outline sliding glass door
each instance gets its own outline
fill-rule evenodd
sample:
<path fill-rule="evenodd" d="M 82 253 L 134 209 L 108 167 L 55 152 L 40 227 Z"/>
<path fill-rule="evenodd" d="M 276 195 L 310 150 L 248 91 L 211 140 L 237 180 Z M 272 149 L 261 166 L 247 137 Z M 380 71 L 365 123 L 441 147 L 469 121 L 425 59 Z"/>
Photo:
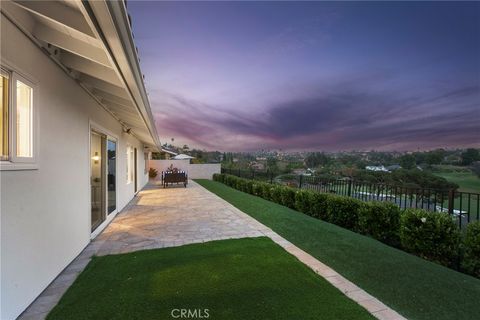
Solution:
<path fill-rule="evenodd" d="M 107 162 L 108 178 L 107 195 L 108 199 L 108 214 L 109 214 L 116 210 L 116 166 L 117 150 L 117 146 L 116 141 L 109 139 L 107 141 L 107 150 L 108 164 Z"/>
<path fill-rule="evenodd" d="M 90 159 L 91 177 L 90 181 L 91 189 L 91 230 L 93 231 L 106 220 L 107 215 L 116 210 L 116 170 L 117 148 L 116 140 L 97 130 L 91 130 L 90 139 Z"/>
<path fill-rule="evenodd" d="M 106 166 L 104 157 L 106 136 L 96 131 L 91 131 L 91 172 L 91 177 L 90 181 L 91 187 L 91 228 L 93 232 L 105 219 L 105 170 Z"/>

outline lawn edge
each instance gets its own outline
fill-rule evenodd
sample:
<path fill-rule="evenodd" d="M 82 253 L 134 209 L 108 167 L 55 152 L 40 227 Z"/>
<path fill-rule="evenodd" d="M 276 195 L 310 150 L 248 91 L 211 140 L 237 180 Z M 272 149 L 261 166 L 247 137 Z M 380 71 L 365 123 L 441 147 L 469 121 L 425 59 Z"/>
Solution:
<path fill-rule="evenodd" d="M 253 219 L 263 226 L 264 230 L 263 233 L 282 248 L 324 279 L 350 299 L 357 303 L 378 319 L 393 320 L 402 320 L 406 318 L 352 282 L 347 279 L 330 267 L 284 238 L 262 223 L 233 205 L 229 202 L 208 189 L 200 183 L 202 179 L 195 179 L 194 182 L 198 184 L 203 188 L 217 197 L 229 204 L 230 206 Z"/>

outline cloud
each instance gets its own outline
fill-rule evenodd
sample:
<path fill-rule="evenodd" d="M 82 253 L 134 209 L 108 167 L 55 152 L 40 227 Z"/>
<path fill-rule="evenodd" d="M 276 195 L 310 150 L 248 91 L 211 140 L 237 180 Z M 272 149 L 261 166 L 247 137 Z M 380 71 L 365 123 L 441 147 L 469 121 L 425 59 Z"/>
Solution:
<path fill-rule="evenodd" d="M 222 150 L 256 150 L 262 148 L 340 150 L 351 149 L 411 149 L 459 145 L 477 145 L 480 134 L 480 87 L 475 85 L 460 87 L 418 99 L 414 93 L 405 92 L 393 94 L 389 92 L 376 92 L 371 84 L 366 82 L 364 86 L 350 85 L 344 83 L 320 90 L 316 93 L 269 105 L 256 112 L 233 111 L 217 106 L 193 100 L 177 95 L 166 95 L 165 108 L 164 112 L 157 115 L 160 133 L 181 137 L 197 146 Z"/>

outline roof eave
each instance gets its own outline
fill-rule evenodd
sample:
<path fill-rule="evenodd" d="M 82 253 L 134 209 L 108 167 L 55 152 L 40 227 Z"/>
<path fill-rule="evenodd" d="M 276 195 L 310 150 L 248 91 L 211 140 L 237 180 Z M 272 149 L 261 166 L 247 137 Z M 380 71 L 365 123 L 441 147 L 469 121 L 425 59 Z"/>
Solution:
<path fill-rule="evenodd" d="M 151 110 L 141 71 L 136 48 L 134 43 L 129 20 L 124 1 L 82 1 L 83 6 L 93 23 L 96 30 L 102 39 L 122 77 L 136 107 L 144 122 L 157 149 L 161 149 L 161 145 Z"/>

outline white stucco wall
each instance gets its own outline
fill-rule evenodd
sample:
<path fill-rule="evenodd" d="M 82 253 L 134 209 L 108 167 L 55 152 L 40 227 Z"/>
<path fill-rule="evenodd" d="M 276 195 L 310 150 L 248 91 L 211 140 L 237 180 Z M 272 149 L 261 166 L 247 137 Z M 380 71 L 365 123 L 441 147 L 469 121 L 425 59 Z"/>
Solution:
<path fill-rule="evenodd" d="M 117 176 L 117 210 L 121 209 L 134 197 L 134 185 L 126 183 L 126 144 L 138 148 L 138 184 L 140 190 L 148 181 L 148 174 L 144 174 L 144 145 L 132 136 L 124 133 L 119 123 L 96 103 L 74 80 L 70 78 L 18 29 L 2 16 L 1 23 L 1 58 L 16 70 L 38 83 L 38 98 L 34 105 L 39 112 L 39 147 L 38 170 L 0 171 L 1 189 L 1 311 L 0 318 L 4 320 L 13 319 L 21 313 L 54 278 L 78 255 L 91 239 L 90 223 L 90 156 L 89 151 L 90 123 L 96 123 L 118 137 Z"/>
<path fill-rule="evenodd" d="M 159 174 L 155 179 L 160 181 L 161 177 L 160 173 L 165 170 L 172 165 L 180 170 L 186 171 L 189 179 L 212 179 L 214 173 L 220 173 L 221 169 L 221 164 L 190 164 L 190 160 L 149 160 L 149 166 L 157 170 Z"/>

